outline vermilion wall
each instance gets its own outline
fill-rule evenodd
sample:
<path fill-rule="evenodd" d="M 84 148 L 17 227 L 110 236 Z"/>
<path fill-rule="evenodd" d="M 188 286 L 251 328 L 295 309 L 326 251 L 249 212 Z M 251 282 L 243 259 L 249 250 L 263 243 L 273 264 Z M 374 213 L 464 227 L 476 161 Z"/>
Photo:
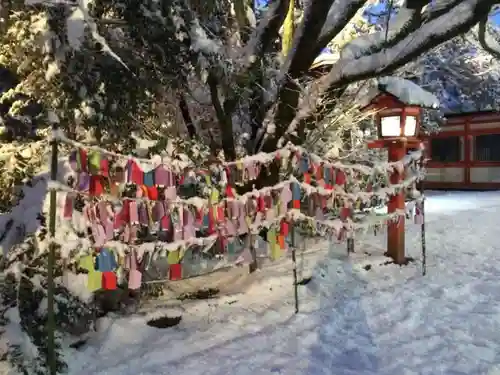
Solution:
<path fill-rule="evenodd" d="M 431 189 L 500 189 L 500 162 L 488 162 L 475 160 L 474 153 L 474 137 L 478 135 L 491 134 L 500 134 L 500 113 L 490 113 L 484 112 L 450 116 L 447 121 L 438 134 L 434 134 L 425 138 L 426 143 L 427 157 L 431 158 L 429 140 L 434 138 L 456 136 L 461 137 L 463 148 L 463 161 L 444 163 L 429 161 L 427 167 L 428 173 L 425 184 L 426 188 Z"/>

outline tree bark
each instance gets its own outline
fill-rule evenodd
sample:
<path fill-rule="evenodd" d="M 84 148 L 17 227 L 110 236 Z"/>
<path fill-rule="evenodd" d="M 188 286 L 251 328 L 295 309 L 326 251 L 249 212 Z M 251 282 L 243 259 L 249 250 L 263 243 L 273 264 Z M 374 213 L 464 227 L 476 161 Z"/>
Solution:
<path fill-rule="evenodd" d="M 191 139 L 194 139 L 196 135 L 196 129 L 192 120 L 186 100 L 184 95 L 180 93 L 179 98 L 179 107 L 189 135 Z"/>
<path fill-rule="evenodd" d="M 218 92 L 218 81 L 216 77 L 213 73 L 209 73 L 207 80 L 209 86 L 212 103 L 214 107 L 221 135 L 222 146 L 226 160 L 232 161 L 236 159 L 236 152 L 234 142 L 232 121 L 231 116 L 231 112 L 226 111 L 221 104 Z"/>

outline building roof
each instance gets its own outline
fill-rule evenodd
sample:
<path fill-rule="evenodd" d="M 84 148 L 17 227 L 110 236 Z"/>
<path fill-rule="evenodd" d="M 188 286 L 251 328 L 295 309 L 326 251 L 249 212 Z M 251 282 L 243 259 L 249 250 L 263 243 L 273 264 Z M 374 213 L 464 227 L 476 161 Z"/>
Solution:
<path fill-rule="evenodd" d="M 447 118 L 452 118 L 468 116 L 472 116 L 489 115 L 496 114 L 500 115 L 500 112 L 492 110 L 483 110 L 479 111 L 470 111 L 454 112 L 444 113 L 444 117 Z"/>

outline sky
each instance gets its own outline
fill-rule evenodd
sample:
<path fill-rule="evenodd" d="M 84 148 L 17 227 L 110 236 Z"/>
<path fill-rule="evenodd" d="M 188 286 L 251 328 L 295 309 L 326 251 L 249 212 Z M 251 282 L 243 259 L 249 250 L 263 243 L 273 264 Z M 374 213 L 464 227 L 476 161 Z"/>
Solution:
<path fill-rule="evenodd" d="M 500 25 L 500 12 L 497 12 L 492 18 L 493 21 L 495 25 Z"/>

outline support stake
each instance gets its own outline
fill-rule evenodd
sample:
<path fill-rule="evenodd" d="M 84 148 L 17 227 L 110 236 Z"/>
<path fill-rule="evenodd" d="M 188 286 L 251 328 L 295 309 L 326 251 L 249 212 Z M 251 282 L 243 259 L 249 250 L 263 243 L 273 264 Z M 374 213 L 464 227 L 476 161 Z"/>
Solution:
<path fill-rule="evenodd" d="M 47 276 L 47 333 L 48 337 L 47 350 L 47 360 L 49 372 L 50 375 L 57 375 L 55 344 L 55 332 L 56 326 L 55 322 L 54 301 L 54 269 L 56 245 L 55 243 L 56 221 L 56 203 L 57 194 L 55 189 L 51 189 L 50 194 L 49 223 L 49 231 L 50 239 L 48 259 Z M 51 164 L 50 177 L 52 181 L 57 181 L 58 167 L 58 141 L 54 137 L 51 142 Z M 54 128 L 54 134 L 56 129 Z"/>
<path fill-rule="evenodd" d="M 346 242 L 347 246 L 347 255 L 354 253 L 354 238 L 350 237 L 348 237 Z"/>
<path fill-rule="evenodd" d="M 291 230 L 290 235 L 291 233 L 291 245 L 292 251 L 293 273 L 294 294 L 295 306 L 295 313 L 297 314 L 299 311 L 299 307 L 298 286 L 297 267 L 296 256 L 295 235 L 295 226 L 293 222 L 292 223 Z"/>
<path fill-rule="evenodd" d="M 249 235 L 249 243 L 250 241 L 249 247 L 252 259 L 252 261 L 249 265 L 249 273 L 252 273 L 256 271 L 258 267 L 257 257 L 256 250 L 254 244 L 255 238 L 253 234 L 251 232 Z"/>
<path fill-rule="evenodd" d="M 424 184 L 424 179 L 422 178 L 419 183 L 420 193 L 422 195 L 421 208 L 420 206 L 422 218 L 421 227 L 421 239 L 422 259 L 422 275 L 425 276 L 426 274 L 426 247 L 425 224 L 425 207 Z M 423 169 L 425 162 L 423 155 L 420 162 L 421 169 Z"/>

